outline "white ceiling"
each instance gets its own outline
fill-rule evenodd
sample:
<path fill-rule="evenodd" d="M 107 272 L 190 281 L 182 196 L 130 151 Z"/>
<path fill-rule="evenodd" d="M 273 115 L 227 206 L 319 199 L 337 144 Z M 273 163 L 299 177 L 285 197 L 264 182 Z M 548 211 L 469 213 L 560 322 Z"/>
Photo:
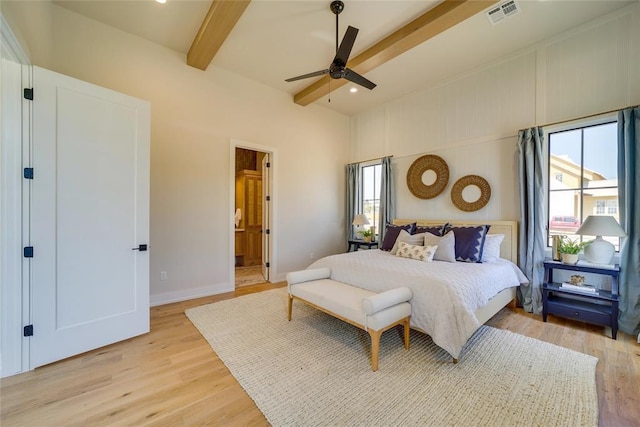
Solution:
<path fill-rule="evenodd" d="M 477 67 L 637 1 L 597 0 L 517 0 L 523 11 L 494 26 L 482 12 L 365 75 L 379 85 L 372 91 L 362 88 L 355 94 L 349 93 L 350 83 L 332 93 L 330 104 L 325 97 L 316 102 L 343 114 L 352 115 Z M 327 68 L 335 54 L 335 16 L 329 9 L 330 0 L 253 0 L 214 59 L 212 64 L 293 95 L 314 82 L 313 78 L 290 83 L 284 82 L 287 78 Z M 53 2 L 65 8 L 186 54 L 211 4 L 211 0 L 168 0 L 164 5 L 151 0 L 79 0 Z M 345 9 L 339 16 L 340 22 L 339 39 L 350 24 L 360 30 L 351 57 L 355 56 L 376 42 L 417 17 L 439 2 L 424 0 L 345 0 Z"/>

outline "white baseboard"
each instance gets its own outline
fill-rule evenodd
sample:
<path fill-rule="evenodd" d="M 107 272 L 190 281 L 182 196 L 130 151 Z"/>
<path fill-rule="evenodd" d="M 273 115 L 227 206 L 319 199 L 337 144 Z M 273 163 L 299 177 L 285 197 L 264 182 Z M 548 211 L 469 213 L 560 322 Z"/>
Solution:
<path fill-rule="evenodd" d="M 286 273 L 283 273 L 279 274 L 271 275 L 270 280 L 271 283 L 276 283 L 286 281 Z"/>
<path fill-rule="evenodd" d="M 189 300 L 199 298 L 235 291 L 235 286 L 231 284 L 219 284 L 217 285 L 209 286 L 197 288 L 150 295 L 150 305 L 151 307 Z M 286 273 L 281 274 L 271 275 L 270 282 L 275 283 L 286 281 Z"/>
<path fill-rule="evenodd" d="M 151 307 L 193 299 L 230 292 L 234 291 L 235 286 L 230 284 L 225 284 L 223 285 L 211 286 L 189 289 L 181 291 L 176 291 L 150 295 L 150 305 Z"/>

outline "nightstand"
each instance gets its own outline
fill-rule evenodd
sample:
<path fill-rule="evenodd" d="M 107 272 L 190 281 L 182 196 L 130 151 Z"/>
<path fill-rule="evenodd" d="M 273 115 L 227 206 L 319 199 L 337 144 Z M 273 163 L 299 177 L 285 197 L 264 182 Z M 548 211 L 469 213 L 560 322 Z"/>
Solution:
<path fill-rule="evenodd" d="M 620 268 L 617 264 L 612 268 L 563 264 L 557 261 L 545 260 L 544 264 L 545 272 L 542 290 L 543 304 L 543 321 L 547 321 L 547 315 L 550 314 L 582 321 L 598 325 L 610 326 L 612 331 L 612 338 L 616 339 L 618 326 L 618 281 Z M 611 291 L 599 290 L 594 293 L 588 293 L 561 288 L 561 282 L 554 282 L 553 275 L 553 270 L 562 270 L 579 273 L 588 273 L 611 276 Z"/>
<path fill-rule="evenodd" d="M 372 247 L 378 248 L 378 242 L 376 241 L 366 242 L 363 240 L 349 240 L 348 243 L 349 243 L 349 247 L 348 252 L 355 251 L 356 251 L 361 247 L 366 247 L 369 249 L 374 248 Z"/>

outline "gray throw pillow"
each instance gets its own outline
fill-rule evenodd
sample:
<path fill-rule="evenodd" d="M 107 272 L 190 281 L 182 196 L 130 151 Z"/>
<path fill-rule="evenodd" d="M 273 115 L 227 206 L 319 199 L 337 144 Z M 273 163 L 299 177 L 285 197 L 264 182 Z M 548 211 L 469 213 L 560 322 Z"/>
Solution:
<path fill-rule="evenodd" d="M 424 233 L 424 246 L 438 246 L 434 257 L 434 260 L 450 262 L 456 262 L 455 249 L 455 236 L 453 231 L 450 231 L 441 237 L 428 233 Z"/>
<path fill-rule="evenodd" d="M 396 255 L 398 250 L 399 244 L 400 242 L 404 242 L 411 245 L 418 246 L 423 246 L 424 237 L 423 233 L 419 234 L 415 234 L 411 235 L 405 230 L 401 230 L 390 252 L 392 255 Z"/>

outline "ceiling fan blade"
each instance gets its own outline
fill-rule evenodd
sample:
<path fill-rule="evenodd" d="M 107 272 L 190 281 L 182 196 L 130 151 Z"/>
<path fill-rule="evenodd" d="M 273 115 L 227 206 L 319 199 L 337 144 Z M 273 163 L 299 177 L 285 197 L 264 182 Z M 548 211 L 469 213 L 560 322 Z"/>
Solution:
<path fill-rule="evenodd" d="M 359 30 L 355 27 L 349 26 L 347 29 L 345 34 L 339 47 L 333 62 L 334 64 L 338 63 L 342 65 L 346 65 L 348 60 L 355 41 L 357 35 Z"/>
<path fill-rule="evenodd" d="M 285 80 L 286 82 L 290 82 L 308 78 L 313 77 L 320 76 L 329 73 L 329 69 L 326 69 L 322 70 L 306 74 L 290 78 Z"/>
<path fill-rule="evenodd" d="M 371 90 L 375 88 L 377 85 L 359 74 L 354 71 L 350 69 L 346 68 L 344 71 L 343 79 L 344 78 L 352 82 Z"/>

